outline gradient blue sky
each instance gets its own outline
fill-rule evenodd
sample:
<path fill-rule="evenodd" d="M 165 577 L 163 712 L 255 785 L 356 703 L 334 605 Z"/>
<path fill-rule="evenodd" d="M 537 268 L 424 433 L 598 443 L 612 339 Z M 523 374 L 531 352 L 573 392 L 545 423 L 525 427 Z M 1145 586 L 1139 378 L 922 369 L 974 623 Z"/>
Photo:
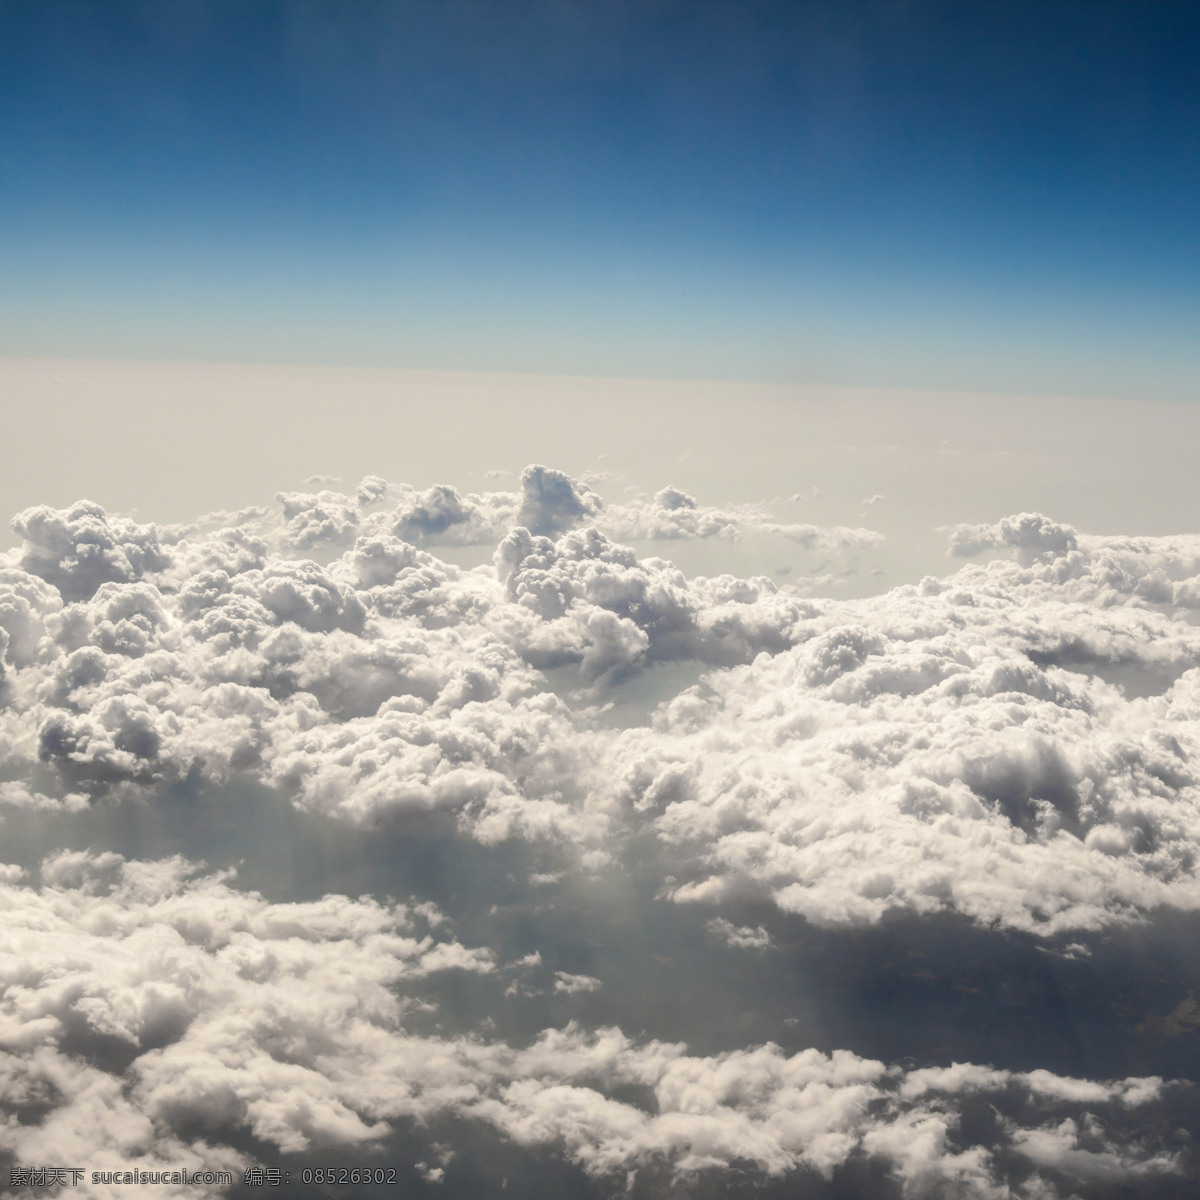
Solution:
<path fill-rule="evenodd" d="M 732 3 L 710 2 L 148 3 L 0 1 L 0 355 L 315 363 L 628 376 L 759 380 L 1197 399 L 1200 313 L 1200 7 L 1193 3 Z"/>

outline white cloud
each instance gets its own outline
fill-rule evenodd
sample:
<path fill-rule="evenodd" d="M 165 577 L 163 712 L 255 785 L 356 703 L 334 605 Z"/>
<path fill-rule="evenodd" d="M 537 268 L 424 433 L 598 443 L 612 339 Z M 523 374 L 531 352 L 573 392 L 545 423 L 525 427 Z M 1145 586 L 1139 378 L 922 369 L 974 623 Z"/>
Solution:
<path fill-rule="evenodd" d="M 820 924 L 876 920 L 891 907 L 928 913 L 952 907 L 979 920 L 1050 934 L 1137 919 L 1159 905 L 1200 908 L 1200 795 L 1195 778 L 1198 632 L 1169 609 L 1173 591 L 1198 573 L 1197 544 L 1184 540 L 1095 539 L 1063 554 L 1047 552 L 1028 565 L 999 562 L 862 601 L 816 603 L 789 631 L 797 645 L 706 678 L 703 689 L 684 691 L 660 712 L 652 730 L 629 730 L 613 740 L 610 790 L 615 800 L 651 817 L 665 842 L 694 854 L 694 874 L 674 890 L 676 899 L 716 902 L 740 896 L 765 897 Z M 1159 696 L 1128 696 L 1099 677 L 1113 664 L 1168 678 Z"/>
<path fill-rule="evenodd" d="M 7 781 L 0 783 L 0 804 L 23 810 L 53 810 L 82 811 L 89 804 L 89 797 L 84 793 L 70 793 L 60 799 L 47 796 L 30 788 L 22 781 Z"/>
<path fill-rule="evenodd" d="M 1013 1131 L 1013 1146 L 1016 1152 L 1043 1168 L 1049 1168 L 1082 1181 L 1093 1182 L 1131 1181 L 1175 1172 L 1176 1163 L 1169 1156 L 1160 1154 L 1147 1158 L 1136 1158 L 1113 1144 L 1095 1120 L 1085 1118 L 1082 1123 L 1072 1118 L 1066 1118 L 1060 1124 L 1034 1129 Z"/>
<path fill-rule="evenodd" d="M 416 492 L 365 479 L 358 497 L 283 495 L 284 521 L 250 509 L 241 528 L 189 526 L 165 534 L 84 503 L 67 510 L 30 509 L 15 521 L 27 544 L 0 573 L 0 626 L 7 638 L 0 743 L 15 769 L 51 768 L 49 779 L 10 793 L 9 805 L 57 805 L 119 789 L 153 790 L 197 772 L 220 782 L 243 770 L 287 790 L 301 807 L 362 826 L 445 810 L 477 839 L 554 838 L 600 861 L 643 824 L 691 862 L 672 892 L 679 901 L 758 896 L 820 924 L 876 920 L 890 908 L 961 911 L 975 920 L 1050 934 L 1132 920 L 1159 905 L 1200 908 L 1200 797 L 1194 772 L 1200 631 L 1178 613 L 1200 590 L 1200 539 L 1094 538 L 1030 513 L 999 521 L 986 535 L 1018 556 L 858 601 L 808 600 L 763 578 L 689 579 L 664 559 L 639 557 L 594 526 L 607 513 L 596 494 L 557 471 L 528 467 L 519 493 Z M 651 725 L 599 729 L 568 687 L 585 685 L 588 704 L 658 664 L 693 662 L 719 668 L 660 708 Z M 494 566 L 462 570 L 386 530 L 404 527 L 416 541 L 457 536 L 498 539 Z M 362 535 L 327 564 L 288 557 L 307 529 L 324 528 L 318 511 Z M 650 507 L 705 536 L 704 509 L 678 489 L 662 489 Z M 821 546 L 867 544 L 870 531 L 806 529 Z M 1112 683 L 1123 670 L 1149 682 L 1147 695 L 1124 694 Z M 387 493 L 395 509 L 360 515 Z"/>
<path fill-rule="evenodd" d="M 583 974 L 572 974 L 556 970 L 554 991 L 568 995 L 572 995 L 594 991 L 602 986 L 600 980 Z"/>
<path fill-rule="evenodd" d="M 796 543 L 809 550 L 835 551 L 868 549 L 881 544 L 884 539 L 882 534 L 868 529 L 839 526 L 823 527 L 810 524 L 782 524 L 766 521 L 759 525 L 760 531 L 778 535 Z"/>
<path fill-rule="evenodd" d="M 26 543 L 0 566 L 0 734 L 7 818 L 61 819 L 115 794 L 149 801 L 192 774 L 220 783 L 245 773 L 312 813 L 363 828 L 447 813 L 460 832 L 488 845 L 512 838 L 554 842 L 556 854 L 526 878 L 539 895 L 588 873 L 656 843 L 673 876 L 653 881 L 663 899 L 717 905 L 751 898 L 824 926 L 877 921 L 890 910 L 960 913 L 984 927 L 1073 936 L 1144 918 L 1158 907 L 1200 910 L 1200 626 L 1200 538 L 1096 538 L 1030 513 L 950 533 L 955 553 L 1007 549 L 1007 559 L 856 601 L 810 600 L 765 578 L 688 578 L 663 558 L 641 558 L 613 538 L 700 539 L 755 529 L 833 554 L 877 544 L 872 530 L 774 524 L 765 509 L 712 509 L 673 487 L 631 504 L 607 506 L 579 480 L 534 466 L 514 492 L 419 491 L 368 476 L 355 492 L 279 493 L 278 505 L 162 530 L 83 504 L 27 510 L 14 524 Z M 977 1063 L 896 1067 L 846 1051 L 786 1053 L 772 1044 L 697 1056 L 680 1044 L 631 1040 L 617 1028 L 546 1030 L 520 1049 L 475 1033 L 417 1035 L 410 1020 L 433 1003 L 408 993 L 437 971 L 492 975 L 497 954 L 453 940 L 440 909 L 337 897 L 279 905 L 176 860 L 154 863 L 70 851 L 46 860 L 35 888 L 14 867 L 0 870 L 0 1095 L 29 1118 L 0 1126 L 3 1149 L 22 1160 L 237 1168 L 245 1158 L 227 1145 L 235 1127 L 285 1151 L 379 1143 L 399 1124 L 448 1116 L 487 1123 L 523 1146 L 557 1147 L 593 1174 L 753 1163 L 759 1172 L 834 1171 L 857 1157 L 878 1156 L 909 1195 L 1052 1196 L 1051 1180 L 1136 1183 L 1179 1169 L 1168 1153 L 1128 1136 L 1128 1115 L 1168 1094 L 1162 1079 L 1092 1080 Z M 600 990 L 602 978 L 549 970 L 535 951 L 508 963 L 508 1000 L 517 1005 Z M 597 714 L 664 663 L 695 667 L 684 688 L 644 719 L 601 723 Z M 713 915 L 707 930 L 740 952 L 772 946 L 767 930 Z M 494 562 L 468 571 L 438 559 L 429 546 L 495 544 Z M 983 1096 L 1007 1107 L 985 1145 L 960 1115 Z M 453 1168 L 431 1151 L 418 1167 L 431 1182 Z M 594 1003 L 619 1004 L 618 988 L 604 986 Z"/>
<path fill-rule="evenodd" d="M 706 928 L 731 946 L 742 948 L 765 949 L 771 945 L 771 939 L 764 927 L 737 926 L 723 918 L 714 918 L 707 922 Z"/>
<path fill-rule="evenodd" d="M 315 494 L 278 492 L 275 498 L 281 505 L 285 522 L 285 535 L 289 544 L 298 550 L 308 550 L 324 543 L 335 544 L 346 544 L 354 539 L 359 527 L 359 515 L 353 502 L 343 494 L 324 490 Z"/>
<path fill-rule="evenodd" d="M 421 934 L 415 910 L 334 896 L 306 904 L 270 905 L 256 894 L 233 891 L 223 876 L 200 876 L 184 861 L 129 862 L 114 854 L 62 853 L 44 862 L 40 890 L 9 880 L 0 885 L 6 916 L 0 937 L 0 1088 L 10 1105 L 45 1106 L 43 1117 L 0 1127 L 0 1144 L 21 1163 L 74 1161 L 95 1169 L 237 1169 L 244 1156 L 220 1144 L 219 1132 L 239 1125 L 284 1149 L 372 1141 L 386 1128 L 357 1104 L 351 1068 L 404 1011 L 391 986 L 446 969 L 491 972 L 491 954 Z M 93 1065 L 88 1052 L 118 1046 L 126 1067 Z M 206 1140 L 177 1132 L 182 1128 L 209 1130 Z"/>
<path fill-rule="evenodd" d="M 101 506 L 89 501 L 80 501 L 67 510 L 55 510 L 45 506 L 28 509 L 13 518 L 12 527 L 25 541 L 20 566 L 58 589 L 65 601 L 89 598 L 104 582 L 129 582 L 164 568 L 169 561 L 160 544 L 155 525 L 139 525 L 128 517 L 109 517 Z"/>
<path fill-rule="evenodd" d="M 592 1174 L 618 1173 L 660 1161 L 681 1172 L 748 1161 L 772 1175 L 807 1167 L 827 1176 L 861 1150 L 884 1158 L 913 1195 L 932 1179 L 951 1181 L 966 1195 L 997 1195 L 990 1149 L 963 1139 L 954 1099 L 967 1092 L 1018 1092 L 1031 1117 L 1004 1125 L 1001 1139 L 1026 1158 L 1074 1178 L 1129 1178 L 1176 1169 L 1171 1159 L 1120 1141 L 1095 1115 L 1096 1110 L 1151 1101 L 1161 1088 L 1161 1080 L 1086 1081 L 968 1066 L 910 1072 L 843 1051 L 786 1054 L 774 1045 L 694 1057 L 680 1044 L 632 1041 L 617 1029 L 545 1031 L 523 1050 L 473 1037 L 421 1037 L 406 1030 L 406 984 L 440 971 L 493 972 L 492 954 L 436 938 L 420 908 L 333 896 L 302 904 L 273 904 L 179 860 L 129 862 L 118 855 L 71 852 L 46 860 L 37 889 L 10 869 L 0 887 L 6 918 L 0 937 L 0 1089 L 10 1106 L 37 1106 L 38 1116 L 0 1126 L 0 1146 L 22 1162 L 78 1160 L 96 1168 L 241 1167 L 246 1159 L 221 1142 L 239 1128 L 285 1152 L 371 1145 L 386 1137 L 395 1122 L 449 1115 L 486 1122 L 524 1146 L 559 1146 Z M 558 972 L 556 988 L 569 994 L 594 988 L 595 979 Z M 639 1108 L 614 1094 L 631 1083 L 646 1089 L 652 1104 Z M 104 1045 L 121 1049 L 102 1067 L 92 1060 Z"/>
<path fill-rule="evenodd" d="M 1062 555 L 1077 548 L 1077 532 L 1069 526 L 1057 524 L 1041 514 L 1023 513 L 1002 520 L 995 525 L 956 525 L 949 529 L 949 553 L 957 557 L 970 557 L 986 549 L 1007 547 L 1018 551 L 1024 562 L 1032 562 L 1042 555 Z"/>
<path fill-rule="evenodd" d="M 639 753 L 627 737 L 628 773 L 640 782 L 630 798 L 656 809 L 659 833 L 672 844 L 695 845 L 702 874 L 676 891 L 677 898 L 713 900 L 740 894 L 764 895 L 820 924 L 874 919 L 896 905 L 927 913 L 951 906 L 978 919 L 1048 933 L 1126 920 L 1159 904 L 1200 907 L 1194 864 L 1200 820 L 1181 730 L 1168 723 L 1174 706 L 1190 709 L 1200 678 L 1185 676 L 1166 700 L 1128 705 L 1107 687 L 1001 656 L 919 652 L 852 627 L 832 631 L 784 658 L 708 678 L 714 699 L 677 699 Z M 681 780 L 666 803 L 656 804 L 650 791 L 665 777 Z"/>
<path fill-rule="evenodd" d="M 735 538 L 739 536 L 739 525 L 745 522 L 762 521 L 762 511 L 756 508 L 730 509 L 700 505 L 695 498 L 671 485 L 654 494 L 652 500 L 607 507 L 603 517 L 605 531 L 616 539 L 641 540 L 668 540 L 716 537 Z"/>

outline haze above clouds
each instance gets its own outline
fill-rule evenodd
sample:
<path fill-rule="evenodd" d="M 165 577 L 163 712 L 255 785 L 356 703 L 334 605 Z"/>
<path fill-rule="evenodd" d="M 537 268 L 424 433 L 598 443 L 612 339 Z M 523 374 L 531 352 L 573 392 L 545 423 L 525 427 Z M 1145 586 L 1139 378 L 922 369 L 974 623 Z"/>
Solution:
<path fill-rule="evenodd" d="M 841 583 L 860 593 L 950 569 L 938 526 L 988 522 L 1032 508 L 1085 528 L 1133 534 L 1175 533 L 1194 498 L 1190 448 L 1200 436 L 1200 414 L 1190 405 L 766 385 L 484 375 L 382 370 L 219 365 L 7 360 L 0 362 L 0 386 L 11 399 L 9 434 L 40 452 L 14 460 L 0 484 L 8 512 L 47 502 L 64 508 L 85 495 L 116 511 L 133 512 L 154 496 L 154 519 L 182 522 L 208 511 L 260 504 L 276 491 L 320 491 L 308 478 L 333 474 L 349 487 L 368 474 L 406 481 L 420 491 L 450 483 L 464 493 L 511 490 L 529 460 L 548 462 L 587 480 L 613 506 L 674 484 L 709 507 L 732 511 L 748 505 L 773 514 L 767 525 L 873 528 L 888 535 L 865 568 L 883 575 Z M 744 528 L 739 542 L 675 541 L 670 556 L 689 572 L 757 574 L 812 566 L 794 552 L 801 541 Z M 625 540 L 656 532 L 650 524 L 619 530 Z"/>

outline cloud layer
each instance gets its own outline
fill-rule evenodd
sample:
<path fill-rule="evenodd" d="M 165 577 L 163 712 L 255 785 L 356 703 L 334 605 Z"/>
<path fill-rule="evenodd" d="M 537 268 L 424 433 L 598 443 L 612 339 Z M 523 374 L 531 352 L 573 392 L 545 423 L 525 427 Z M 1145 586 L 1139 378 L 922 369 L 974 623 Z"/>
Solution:
<path fill-rule="evenodd" d="M 861 601 L 825 605 L 790 629 L 793 647 L 708 677 L 661 709 L 651 729 L 625 732 L 614 747 L 624 766 L 616 794 L 652 820 L 665 841 L 694 850 L 693 877 L 673 890 L 676 899 L 719 901 L 725 896 L 769 896 L 781 907 L 820 923 L 874 921 L 893 906 L 929 913 L 950 907 L 978 920 L 1048 934 L 1130 920 L 1159 906 L 1200 907 L 1200 810 L 1195 771 L 1200 638 L 1184 611 L 1200 565 L 1198 540 L 1094 539 L 1082 549 L 1061 529 L 1025 564 L 1000 561 Z M 1020 517 L 1012 527 L 1045 531 L 1045 520 Z M 1105 680 L 1123 671 L 1133 694 Z"/>
<path fill-rule="evenodd" d="M 946 915 L 1088 953 L 1087 938 L 1165 910 L 1200 910 L 1200 626 L 1200 538 L 1094 537 L 1032 513 L 948 531 L 952 557 L 1000 556 L 862 600 L 820 598 L 764 578 L 694 577 L 621 543 L 758 534 L 788 538 L 824 553 L 855 553 L 879 540 L 871 531 L 781 524 L 764 508 L 710 508 L 672 487 L 618 506 L 560 471 L 530 466 L 518 491 L 470 494 L 365 479 L 355 492 L 280 493 L 277 505 L 160 529 L 89 504 L 27 510 L 13 521 L 24 545 L 0 563 L 0 809 L 69 819 L 122 804 L 156 804 L 174 788 L 251 778 L 314 817 L 363 829 L 436 827 L 491 848 L 510 840 L 546 848 L 557 868 L 517 882 L 528 889 L 650 872 L 661 903 L 704 905 L 707 937 L 759 962 L 777 952 L 771 932 L 741 916 L 756 905 L 830 929 L 874 924 L 890 913 Z M 521 1145 L 559 1151 L 592 1177 L 667 1178 L 750 1163 L 758 1174 L 823 1177 L 873 1162 L 907 1195 L 1062 1196 L 1115 1181 L 1146 1188 L 1192 1169 L 1138 1114 L 1168 1102 L 1174 1086 L 1155 1077 L 1100 1081 L 990 1064 L 889 1064 L 845 1050 L 786 1052 L 773 1043 L 692 1055 L 685 1046 L 576 1022 L 510 1045 L 478 1023 L 453 1033 L 423 1027 L 441 978 L 509 974 L 508 997 L 587 1005 L 609 994 L 592 970 L 552 961 L 541 992 L 520 982 L 541 960 L 536 950 L 508 965 L 489 946 L 465 947 L 436 908 L 366 897 L 279 904 L 180 858 L 152 862 L 76 850 L 49 856 L 32 877 L 5 867 L 1 1018 L 6 1153 L 24 1163 L 68 1154 L 94 1165 L 242 1167 L 255 1156 L 381 1144 L 416 1123 L 466 1119 Z M 491 562 L 468 570 L 437 556 L 438 546 L 490 545 Z M 453 1172 L 431 1149 L 418 1174 L 431 1187 Z"/>
<path fill-rule="evenodd" d="M 45 860 L 36 887 L 9 868 L 0 891 L 5 911 L 0 1002 L 0 1088 L 13 1119 L 0 1130 L 0 1145 L 16 1162 L 76 1161 L 96 1170 L 242 1169 L 253 1157 L 226 1144 L 240 1130 L 281 1153 L 378 1145 L 396 1122 L 428 1121 L 451 1114 L 490 1125 L 523 1146 L 559 1146 L 591 1175 L 611 1175 L 654 1166 L 684 1174 L 747 1160 L 769 1176 L 804 1169 L 827 1177 L 855 1156 L 883 1160 L 911 1195 L 947 1184 L 965 1195 L 1009 1195 L 995 1183 L 994 1156 L 1002 1151 L 1023 1159 L 1018 1195 L 1051 1195 L 1050 1178 L 1134 1179 L 1178 1173 L 1175 1157 L 1111 1136 L 1105 1121 L 1162 1098 L 1163 1080 L 1154 1077 L 1098 1082 L 964 1065 L 907 1071 L 843 1051 L 785 1054 L 774 1044 L 698 1058 L 679 1044 L 632 1041 L 616 1028 L 548 1030 L 523 1050 L 471 1036 L 420 1036 L 406 1029 L 406 1012 L 430 1003 L 404 997 L 413 982 L 448 971 L 491 973 L 494 955 L 446 937 L 436 909 L 331 896 L 309 904 L 272 904 L 180 859 L 144 862 L 75 851 Z M 1011 1112 L 983 1145 L 971 1143 L 957 1112 L 962 1099 L 986 1093 Z M 595 988 L 597 980 L 558 972 L 558 987 L 568 993 Z M 641 1104 L 613 1094 L 640 1088 Z"/>
<path fill-rule="evenodd" d="M 519 493 L 454 499 L 449 488 L 401 492 L 387 532 L 356 527 L 354 544 L 326 564 L 292 556 L 301 516 L 375 502 L 397 490 L 367 479 L 356 498 L 283 498 L 282 524 L 253 511 L 235 526 L 160 531 L 81 502 L 69 510 L 32 509 L 14 520 L 26 546 L 0 574 L 0 625 L 6 639 L 2 740 L 12 764 L 53 769 L 48 793 L 5 791 L 9 803 L 79 805 L 83 797 L 162 787 L 195 773 L 220 782 L 241 771 L 288 790 L 300 806 L 362 826 L 444 811 L 480 840 L 563 838 L 602 861 L 632 832 L 648 825 L 672 852 L 691 855 L 671 893 L 677 901 L 762 896 L 817 923 L 873 921 L 890 908 L 960 911 L 979 921 L 1052 934 L 1130 920 L 1159 906 L 1200 907 L 1200 809 L 1194 769 L 1200 635 L 1188 617 L 1200 592 L 1198 539 L 1088 539 L 1035 514 L 950 534 L 953 551 L 1003 543 L 1018 556 L 858 601 L 813 600 L 763 579 L 687 578 L 663 558 L 641 558 L 590 523 L 604 508 L 585 486 L 547 468 L 528 468 Z M 594 703 L 621 702 L 621 684 L 669 663 L 718 668 L 662 705 L 650 726 L 596 723 Z M 497 539 L 493 565 L 463 570 L 416 546 L 467 528 Z M 646 511 L 696 514 L 691 498 L 665 488 Z"/>

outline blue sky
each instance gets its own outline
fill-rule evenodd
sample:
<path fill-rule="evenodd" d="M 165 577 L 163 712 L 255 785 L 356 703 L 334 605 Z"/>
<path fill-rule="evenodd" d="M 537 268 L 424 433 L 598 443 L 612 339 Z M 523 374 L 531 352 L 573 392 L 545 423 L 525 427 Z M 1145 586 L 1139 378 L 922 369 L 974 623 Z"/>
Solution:
<path fill-rule="evenodd" d="M 1200 8 L 1162 3 L 548 3 L 0 3 L 0 354 L 339 364 L 628 376 L 763 380 L 1189 399 L 1196 398 L 1200 179 Z"/>

